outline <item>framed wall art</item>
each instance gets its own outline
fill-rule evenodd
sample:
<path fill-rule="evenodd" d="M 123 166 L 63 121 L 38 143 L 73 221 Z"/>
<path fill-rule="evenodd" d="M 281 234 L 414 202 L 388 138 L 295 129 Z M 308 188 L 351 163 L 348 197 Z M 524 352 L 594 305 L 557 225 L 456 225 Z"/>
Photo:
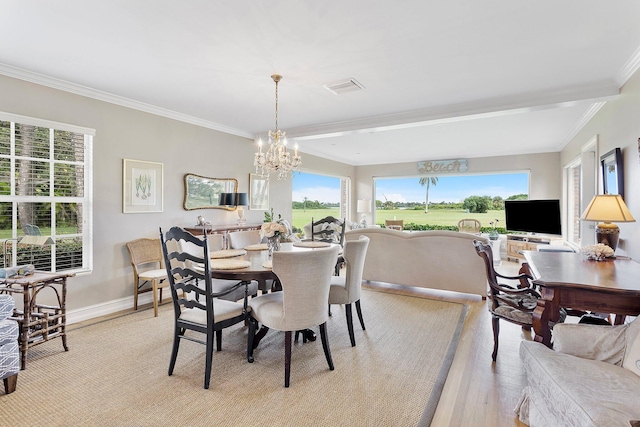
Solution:
<path fill-rule="evenodd" d="M 603 188 L 604 194 L 620 194 L 624 199 L 624 181 L 623 162 L 621 150 L 620 148 L 616 148 L 600 157 L 603 176 Z"/>
<path fill-rule="evenodd" d="M 249 210 L 269 210 L 269 182 L 268 177 L 257 174 L 250 174 L 249 181 Z"/>
<path fill-rule="evenodd" d="M 138 213 L 163 212 L 163 164 L 161 163 L 142 161 L 127 159 L 123 159 L 123 213 Z"/>

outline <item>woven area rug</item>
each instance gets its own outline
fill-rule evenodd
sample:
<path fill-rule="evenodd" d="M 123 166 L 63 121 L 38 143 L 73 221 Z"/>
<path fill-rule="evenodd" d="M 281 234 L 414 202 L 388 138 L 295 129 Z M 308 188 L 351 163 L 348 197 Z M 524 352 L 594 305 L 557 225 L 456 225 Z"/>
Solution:
<path fill-rule="evenodd" d="M 255 352 L 255 363 L 248 364 L 245 357 L 247 328 L 240 324 L 223 331 L 223 350 L 214 354 L 210 390 L 203 389 L 204 369 L 204 345 L 182 341 L 173 377 L 168 377 L 167 370 L 172 342 L 173 312 L 170 305 L 163 305 L 156 319 L 148 309 L 70 331 L 68 338 L 70 352 L 64 352 L 58 339 L 30 349 L 27 370 L 20 372 L 16 392 L 8 395 L 0 394 L 0 425 L 90 426 L 145 426 L 256 425 L 279 426 L 305 425 L 326 426 L 410 426 L 430 424 L 468 310 L 465 305 L 363 289 L 362 306 L 367 331 L 362 331 L 356 317 L 354 321 L 356 347 L 350 347 L 343 306 L 332 306 L 333 315 L 328 322 L 328 332 L 335 370 L 328 371 L 319 336 L 316 342 L 295 343 L 292 352 L 291 387 L 284 389 L 284 333 L 270 331 Z"/>

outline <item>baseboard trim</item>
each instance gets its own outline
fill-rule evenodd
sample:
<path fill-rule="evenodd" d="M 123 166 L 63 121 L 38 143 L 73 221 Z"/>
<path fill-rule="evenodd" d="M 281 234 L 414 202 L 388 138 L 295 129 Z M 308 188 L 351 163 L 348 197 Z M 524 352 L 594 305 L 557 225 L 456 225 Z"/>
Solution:
<path fill-rule="evenodd" d="M 68 310 L 66 314 L 66 321 L 67 325 L 79 323 L 99 317 L 104 316 L 123 311 L 133 309 L 133 296 L 129 296 L 115 300 L 113 300 L 99 304 L 84 307 L 74 310 Z M 152 303 L 153 299 L 151 293 L 145 293 L 138 296 L 138 306 Z"/>

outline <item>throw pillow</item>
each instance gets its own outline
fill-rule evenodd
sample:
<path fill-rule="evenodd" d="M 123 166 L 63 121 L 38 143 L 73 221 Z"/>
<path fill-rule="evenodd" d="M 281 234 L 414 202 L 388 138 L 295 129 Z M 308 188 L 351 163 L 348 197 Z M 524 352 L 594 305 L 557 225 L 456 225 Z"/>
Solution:
<path fill-rule="evenodd" d="M 602 361 L 620 366 L 622 363 L 625 351 L 626 332 L 630 325 L 609 326 L 605 326 L 585 324 L 568 324 L 564 323 L 555 325 L 552 336 L 554 350 L 563 353 L 583 358 Z M 589 346 L 584 344 L 589 342 Z"/>
<path fill-rule="evenodd" d="M 640 321 L 637 319 L 630 324 L 626 334 L 627 344 L 622 367 L 629 370 L 640 376 Z"/>

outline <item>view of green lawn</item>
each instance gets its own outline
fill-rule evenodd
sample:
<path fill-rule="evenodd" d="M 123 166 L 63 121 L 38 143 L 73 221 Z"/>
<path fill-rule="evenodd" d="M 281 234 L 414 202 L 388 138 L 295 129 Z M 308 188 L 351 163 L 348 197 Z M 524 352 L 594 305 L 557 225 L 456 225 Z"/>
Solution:
<path fill-rule="evenodd" d="M 505 224 L 505 210 L 491 210 L 485 213 L 468 213 L 463 210 L 431 210 L 427 213 L 421 210 L 392 209 L 394 210 L 376 210 L 375 224 L 384 225 L 385 219 L 403 219 L 406 226 L 410 223 L 421 225 L 456 226 L 459 220 L 469 218 L 478 219 L 483 227 L 490 227 L 490 222 L 498 219 L 497 228 L 504 228 Z M 312 216 L 315 221 L 330 215 L 339 218 L 339 209 L 292 209 L 292 226 L 301 230 L 305 224 L 311 222 Z M 353 219 L 359 223 L 360 216 Z"/>

